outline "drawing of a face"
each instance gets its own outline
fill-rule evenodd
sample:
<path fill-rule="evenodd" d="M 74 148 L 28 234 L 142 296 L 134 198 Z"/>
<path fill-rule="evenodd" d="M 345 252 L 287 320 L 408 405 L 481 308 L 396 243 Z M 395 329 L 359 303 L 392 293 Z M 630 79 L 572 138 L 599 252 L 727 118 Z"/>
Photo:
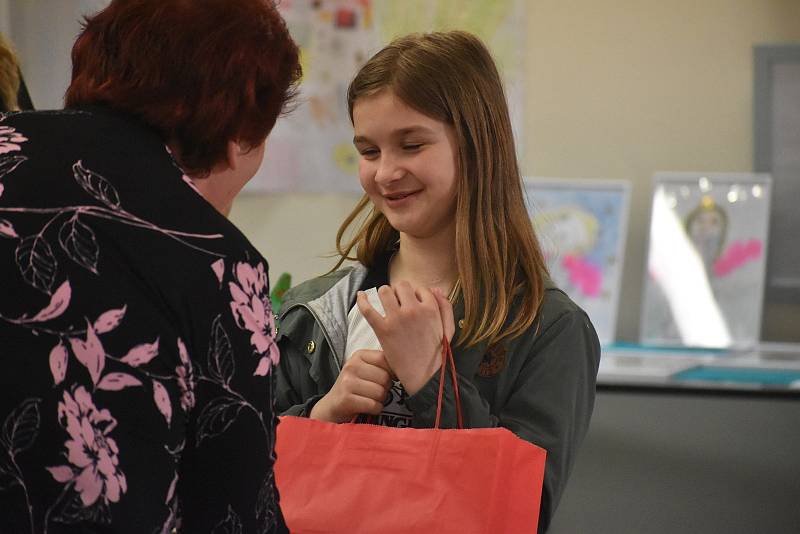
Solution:
<path fill-rule="evenodd" d="M 542 242 L 547 257 L 583 256 L 594 248 L 598 239 L 599 224 L 594 215 L 577 206 L 566 206 L 541 212 L 534 217 L 534 224 L 539 235 L 543 237 Z"/>
<path fill-rule="evenodd" d="M 727 229 L 727 214 L 709 197 L 704 197 L 700 205 L 687 216 L 685 225 L 687 233 L 701 258 L 708 272 L 712 272 L 712 266 L 722 251 Z"/>

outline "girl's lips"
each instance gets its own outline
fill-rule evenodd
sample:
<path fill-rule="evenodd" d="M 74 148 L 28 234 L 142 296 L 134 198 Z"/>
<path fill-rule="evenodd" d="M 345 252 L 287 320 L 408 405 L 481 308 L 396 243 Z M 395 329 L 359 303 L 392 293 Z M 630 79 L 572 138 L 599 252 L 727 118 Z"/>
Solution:
<path fill-rule="evenodd" d="M 416 190 L 418 191 L 413 191 L 394 193 L 390 195 L 384 195 L 384 199 L 388 207 L 400 207 L 410 202 L 421 190 Z"/>

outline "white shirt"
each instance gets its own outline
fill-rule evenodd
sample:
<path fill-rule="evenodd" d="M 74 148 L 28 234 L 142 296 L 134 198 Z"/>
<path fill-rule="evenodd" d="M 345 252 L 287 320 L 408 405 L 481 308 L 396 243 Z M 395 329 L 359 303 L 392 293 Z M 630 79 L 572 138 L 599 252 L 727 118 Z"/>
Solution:
<path fill-rule="evenodd" d="M 355 351 L 363 349 L 383 350 L 372 328 L 363 316 L 356 303 L 348 313 L 348 329 L 345 353 L 345 361 L 349 360 Z M 413 414 L 405 404 L 405 400 L 408 396 L 400 381 L 394 381 L 385 401 L 383 410 L 374 423 L 382 426 L 403 427 L 409 427 Z M 385 312 L 377 292 L 377 288 L 373 287 L 365 291 L 368 300 L 378 313 L 385 316 Z"/>

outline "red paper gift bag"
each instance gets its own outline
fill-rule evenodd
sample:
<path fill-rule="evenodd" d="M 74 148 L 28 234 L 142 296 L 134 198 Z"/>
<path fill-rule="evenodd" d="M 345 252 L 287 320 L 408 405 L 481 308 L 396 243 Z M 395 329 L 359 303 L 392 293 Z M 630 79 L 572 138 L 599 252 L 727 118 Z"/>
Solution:
<path fill-rule="evenodd" d="M 281 417 L 277 436 L 275 473 L 283 515 L 292 534 L 345 533 L 411 533 L 460 534 L 535 533 L 537 528 L 546 451 L 523 440 L 504 428 L 478 429 L 438 429 L 439 411 L 436 428 L 430 429 L 393 428 L 364 424 L 336 424 L 297 417 Z M 442 366 L 440 377 L 440 411 L 446 364 Z M 448 344 L 442 355 L 455 370 Z"/>

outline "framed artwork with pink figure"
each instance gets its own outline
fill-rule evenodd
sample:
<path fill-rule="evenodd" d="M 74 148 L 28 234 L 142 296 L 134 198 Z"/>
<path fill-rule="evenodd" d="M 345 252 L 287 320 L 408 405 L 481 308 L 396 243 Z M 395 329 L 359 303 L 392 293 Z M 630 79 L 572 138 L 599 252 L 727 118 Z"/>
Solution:
<path fill-rule="evenodd" d="M 614 342 L 630 200 L 630 186 L 628 182 L 616 180 L 529 178 L 525 182 L 529 214 L 544 252 L 553 282 L 588 313 L 603 345 Z"/>
<path fill-rule="evenodd" d="M 742 173 L 677 173 L 663 172 L 655 175 L 647 260 L 643 296 L 643 305 L 640 337 L 642 344 L 721 348 L 750 348 L 759 342 L 765 273 L 770 206 L 771 178 L 766 174 Z"/>

